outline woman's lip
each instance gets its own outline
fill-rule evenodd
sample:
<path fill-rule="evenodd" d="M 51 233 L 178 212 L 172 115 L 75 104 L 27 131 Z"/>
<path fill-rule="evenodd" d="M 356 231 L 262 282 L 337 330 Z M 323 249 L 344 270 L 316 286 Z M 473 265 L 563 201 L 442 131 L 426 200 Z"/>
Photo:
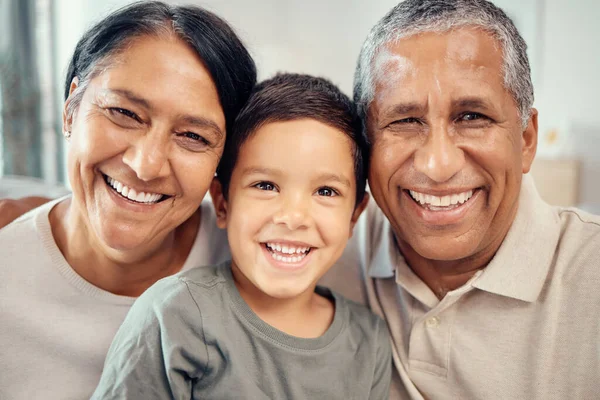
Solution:
<path fill-rule="evenodd" d="M 160 201 L 156 203 L 142 203 L 136 202 L 124 197 L 116 191 L 105 181 L 104 177 L 102 177 L 102 181 L 109 196 L 116 204 L 116 205 L 129 211 L 138 212 L 149 212 L 154 210 L 158 207 L 160 207 L 164 200 Z"/>
<path fill-rule="evenodd" d="M 403 200 L 410 203 L 409 208 L 416 213 L 419 218 L 429 225 L 437 225 L 439 226 L 455 224 L 461 222 L 467 214 L 476 204 L 482 195 L 483 189 L 475 189 L 472 197 L 464 203 L 454 208 L 447 210 L 430 210 L 423 207 L 414 200 L 407 191 L 403 190 L 401 192 L 401 196 L 404 196 Z"/>
<path fill-rule="evenodd" d="M 306 266 L 310 259 L 314 250 L 313 248 L 301 261 L 295 263 L 291 263 L 279 261 L 272 257 L 271 253 L 268 249 L 265 244 L 260 244 L 264 255 L 267 259 L 276 269 L 286 271 L 297 271 L 302 269 Z"/>

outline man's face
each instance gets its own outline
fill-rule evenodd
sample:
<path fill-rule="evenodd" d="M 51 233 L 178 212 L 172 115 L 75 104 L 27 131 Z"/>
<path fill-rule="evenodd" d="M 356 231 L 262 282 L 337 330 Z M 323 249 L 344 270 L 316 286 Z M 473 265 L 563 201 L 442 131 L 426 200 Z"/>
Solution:
<path fill-rule="evenodd" d="M 402 251 L 415 253 L 424 259 L 445 261 L 493 256 L 510 226 L 516 212 L 522 174 L 528 172 L 534 156 L 537 142 L 537 113 L 535 109 L 527 127 L 523 129 L 516 103 L 503 85 L 502 48 L 498 42 L 482 30 L 466 27 L 440 34 L 428 33 L 412 36 L 390 44 L 378 56 L 375 63 L 378 71 L 375 97 L 368 110 L 368 129 L 373 143 L 369 181 L 373 196 L 391 223 Z"/>

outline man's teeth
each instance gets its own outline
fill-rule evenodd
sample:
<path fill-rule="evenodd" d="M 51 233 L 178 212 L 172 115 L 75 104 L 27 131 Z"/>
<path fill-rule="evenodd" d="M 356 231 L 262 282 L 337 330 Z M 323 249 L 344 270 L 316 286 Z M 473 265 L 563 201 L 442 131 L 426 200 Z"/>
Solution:
<path fill-rule="evenodd" d="M 473 189 L 462 193 L 443 196 L 437 196 L 425 194 L 410 190 L 410 194 L 413 199 L 422 205 L 425 205 L 437 207 L 442 207 L 455 206 L 459 204 L 462 204 L 469 200 L 473 195 Z"/>
<path fill-rule="evenodd" d="M 133 189 L 112 178 L 107 176 L 107 181 L 118 193 L 127 198 L 133 201 L 144 203 L 155 203 L 159 201 L 163 196 L 162 194 L 139 192 L 137 192 Z"/>
<path fill-rule="evenodd" d="M 305 258 L 309 251 L 311 247 L 297 247 L 289 245 L 282 245 L 278 243 L 266 243 L 267 248 L 272 251 L 270 251 L 271 256 L 278 261 L 293 263 L 296 263 L 300 261 Z M 287 254 L 290 256 L 285 256 L 281 254 Z"/>

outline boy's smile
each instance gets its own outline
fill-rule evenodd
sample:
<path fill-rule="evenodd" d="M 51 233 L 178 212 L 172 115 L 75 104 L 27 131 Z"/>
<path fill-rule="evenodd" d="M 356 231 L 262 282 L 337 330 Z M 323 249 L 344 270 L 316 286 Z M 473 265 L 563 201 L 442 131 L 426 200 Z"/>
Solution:
<path fill-rule="evenodd" d="M 270 122 L 259 128 L 241 147 L 230 182 L 228 198 L 223 207 L 223 216 L 219 220 L 220 226 L 227 227 L 233 262 L 232 267 L 237 281 L 252 285 L 268 296 L 281 299 L 296 297 L 302 294 L 312 296 L 315 283 L 335 262 L 343 252 L 354 222 L 356 189 L 352 143 L 344 132 L 315 120 L 302 119 L 282 122 Z"/>

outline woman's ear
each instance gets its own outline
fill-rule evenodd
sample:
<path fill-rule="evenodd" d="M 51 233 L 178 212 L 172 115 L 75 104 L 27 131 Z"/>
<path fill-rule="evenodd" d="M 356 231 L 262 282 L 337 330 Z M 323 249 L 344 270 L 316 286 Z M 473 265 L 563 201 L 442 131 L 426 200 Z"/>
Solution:
<path fill-rule="evenodd" d="M 214 176 L 209 190 L 216 213 L 217 218 L 216 222 L 218 227 L 222 229 L 225 229 L 227 225 L 227 202 L 224 195 L 222 186 L 220 181 Z"/>
<path fill-rule="evenodd" d="M 69 97 L 65 101 L 63 107 L 62 120 L 63 118 L 63 134 L 67 140 L 71 137 L 74 110 L 69 111 L 70 109 L 74 91 L 78 88 L 79 82 L 78 77 L 74 77 L 71 82 L 69 93 Z"/>

